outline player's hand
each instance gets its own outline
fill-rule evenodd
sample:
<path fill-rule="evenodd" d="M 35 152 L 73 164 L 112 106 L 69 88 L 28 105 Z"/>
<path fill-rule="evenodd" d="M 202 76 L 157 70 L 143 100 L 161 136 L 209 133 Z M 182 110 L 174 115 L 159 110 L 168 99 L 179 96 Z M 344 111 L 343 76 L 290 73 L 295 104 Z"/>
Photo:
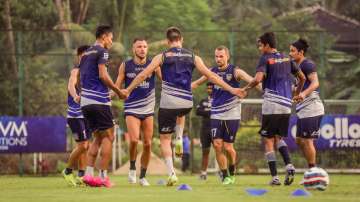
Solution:
<path fill-rule="evenodd" d="M 78 104 L 80 104 L 80 96 L 78 95 L 72 99 Z"/>
<path fill-rule="evenodd" d="M 238 97 L 243 99 L 244 98 L 247 96 L 247 91 L 243 88 L 233 88 L 233 90 L 231 92 L 232 94 L 238 96 Z"/>
<path fill-rule="evenodd" d="M 118 95 L 120 99 L 124 99 L 128 98 L 129 94 L 130 94 L 128 90 L 126 89 L 122 89 L 120 90 L 119 88 L 119 92 L 117 92 Z"/>
<path fill-rule="evenodd" d="M 191 85 L 191 89 L 193 90 L 197 88 L 199 86 L 194 82 L 192 82 Z"/>
<path fill-rule="evenodd" d="M 305 94 L 304 93 L 300 93 L 300 94 L 293 97 L 293 101 L 296 103 L 302 102 L 305 98 Z"/>
<path fill-rule="evenodd" d="M 112 89 L 110 92 L 110 97 L 111 99 L 115 98 L 116 94 Z"/>

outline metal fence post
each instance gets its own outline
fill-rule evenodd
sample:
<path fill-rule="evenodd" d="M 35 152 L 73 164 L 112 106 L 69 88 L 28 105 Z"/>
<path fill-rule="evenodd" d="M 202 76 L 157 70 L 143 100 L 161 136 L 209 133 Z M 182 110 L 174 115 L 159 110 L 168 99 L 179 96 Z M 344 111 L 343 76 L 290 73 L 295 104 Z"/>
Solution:
<path fill-rule="evenodd" d="M 23 95 L 24 75 L 24 68 L 21 56 L 22 56 L 22 35 L 21 31 L 18 31 L 17 34 L 17 44 L 16 42 L 17 48 L 17 54 L 18 74 L 18 114 L 21 118 L 23 115 Z M 23 158 L 22 153 L 19 153 L 19 172 L 20 176 L 23 176 L 24 171 L 23 164 Z"/>

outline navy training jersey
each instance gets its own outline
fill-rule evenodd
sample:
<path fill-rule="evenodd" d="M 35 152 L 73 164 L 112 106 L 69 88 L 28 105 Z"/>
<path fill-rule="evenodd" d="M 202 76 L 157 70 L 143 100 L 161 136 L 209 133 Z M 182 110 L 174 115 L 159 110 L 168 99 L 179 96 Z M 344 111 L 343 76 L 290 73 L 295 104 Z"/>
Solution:
<path fill-rule="evenodd" d="M 299 66 L 299 67 L 304 74 L 306 79 L 302 91 L 306 90 L 306 89 L 310 86 L 311 82 L 308 77 L 310 74 L 316 72 L 316 68 L 315 64 L 311 60 L 305 59 L 304 59 Z M 314 90 L 318 92 L 319 92 L 319 90 L 318 88 Z"/>
<path fill-rule="evenodd" d="M 79 104 L 75 102 L 73 97 L 68 92 L 68 96 L 67 103 L 68 103 L 67 118 L 83 118 L 83 114 L 82 113 L 80 104 Z M 76 92 L 79 93 L 79 91 Z"/>
<path fill-rule="evenodd" d="M 256 72 L 264 72 L 265 77 L 262 83 L 264 92 L 263 96 L 264 100 L 262 107 L 262 114 L 291 114 L 292 98 L 292 86 L 293 80 L 291 74 L 296 74 L 300 70 L 294 63 L 290 58 L 279 52 L 275 52 L 273 53 L 267 53 L 262 55 L 256 68 Z"/>
<path fill-rule="evenodd" d="M 129 96 L 125 101 L 125 113 L 146 114 L 153 114 L 155 105 L 155 73 L 151 73 L 153 74 L 145 80 L 137 87 L 131 92 Z M 138 74 L 144 70 L 151 62 L 149 58 L 145 64 L 136 64 L 133 59 L 132 59 L 125 62 L 125 88 L 127 88 Z"/>
<path fill-rule="evenodd" d="M 319 94 L 319 89 L 317 88 L 311 93 L 301 102 L 296 105 L 296 109 L 297 115 L 300 118 L 305 118 L 318 116 L 324 114 L 324 107 Z M 310 86 L 311 82 L 309 79 L 309 75 L 312 73 L 316 72 L 316 65 L 312 61 L 308 59 L 304 59 L 299 66 L 299 67 L 304 74 L 306 79 L 305 82 L 304 86 L 302 90 L 303 91 L 307 89 Z"/>
<path fill-rule="evenodd" d="M 80 70 L 81 92 L 81 106 L 84 106 L 92 104 L 111 105 L 109 91 L 108 87 L 100 80 L 99 75 L 99 71 L 98 67 L 101 63 L 107 65 L 109 56 L 108 50 L 104 48 L 99 45 L 95 44 L 86 50 L 81 60 L 80 65 Z"/>
<path fill-rule="evenodd" d="M 160 108 L 170 109 L 187 108 L 193 108 L 193 99 L 191 87 L 192 73 L 195 66 L 194 61 L 194 55 L 191 51 L 181 48 L 174 47 L 169 49 L 163 53 L 163 62 L 161 66 L 162 80 L 162 88 L 160 104 Z"/>
<path fill-rule="evenodd" d="M 236 96 L 218 86 L 219 85 L 214 85 L 214 87 L 211 96 L 212 100 L 211 107 L 211 119 L 228 120 L 237 120 L 241 119 L 241 112 L 240 99 Z M 222 70 L 218 67 L 214 67 L 210 70 L 223 79 L 226 83 L 232 87 L 236 88 L 240 88 L 240 83 L 236 80 L 234 72 L 237 67 L 229 63 L 225 70 Z"/>

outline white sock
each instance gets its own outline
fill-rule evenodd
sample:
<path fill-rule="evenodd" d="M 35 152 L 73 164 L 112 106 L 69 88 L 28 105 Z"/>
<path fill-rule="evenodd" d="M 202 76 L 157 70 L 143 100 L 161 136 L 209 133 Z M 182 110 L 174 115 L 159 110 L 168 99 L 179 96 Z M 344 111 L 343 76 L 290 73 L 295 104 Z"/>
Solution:
<path fill-rule="evenodd" d="M 207 171 L 201 171 L 201 175 L 207 175 Z"/>
<path fill-rule="evenodd" d="M 170 176 L 176 173 L 175 172 L 174 170 L 172 157 L 166 157 L 165 159 L 165 163 L 167 167 L 168 171 L 168 175 Z"/>
<path fill-rule="evenodd" d="M 176 125 L 175 128 L 176 139 L 178 139 L 182 138 L 183 134 L 183 132 L 184 128 L 180 125 Z"/>
<path fill-rule="evenodd" d="M 107 170 L 100 170 L 99 175 L 101 179 L 105 179 L 107 176 Z"/>
<path fill-rule="evenodd" d="M 85 175 L 95 176 L 94 175 L 94 167 L 87 166 L 86 168 Z"/>

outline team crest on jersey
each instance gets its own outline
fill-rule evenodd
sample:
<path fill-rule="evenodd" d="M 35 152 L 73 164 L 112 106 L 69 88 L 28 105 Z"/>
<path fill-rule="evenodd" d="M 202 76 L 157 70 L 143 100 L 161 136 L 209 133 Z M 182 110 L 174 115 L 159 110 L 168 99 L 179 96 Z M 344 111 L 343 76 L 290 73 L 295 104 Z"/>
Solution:
<path fill-rule="evenodd" d="M 233 75 L 231 74 L 226 74 L 226 79 L 229 81 L 231 81 Z"/>

